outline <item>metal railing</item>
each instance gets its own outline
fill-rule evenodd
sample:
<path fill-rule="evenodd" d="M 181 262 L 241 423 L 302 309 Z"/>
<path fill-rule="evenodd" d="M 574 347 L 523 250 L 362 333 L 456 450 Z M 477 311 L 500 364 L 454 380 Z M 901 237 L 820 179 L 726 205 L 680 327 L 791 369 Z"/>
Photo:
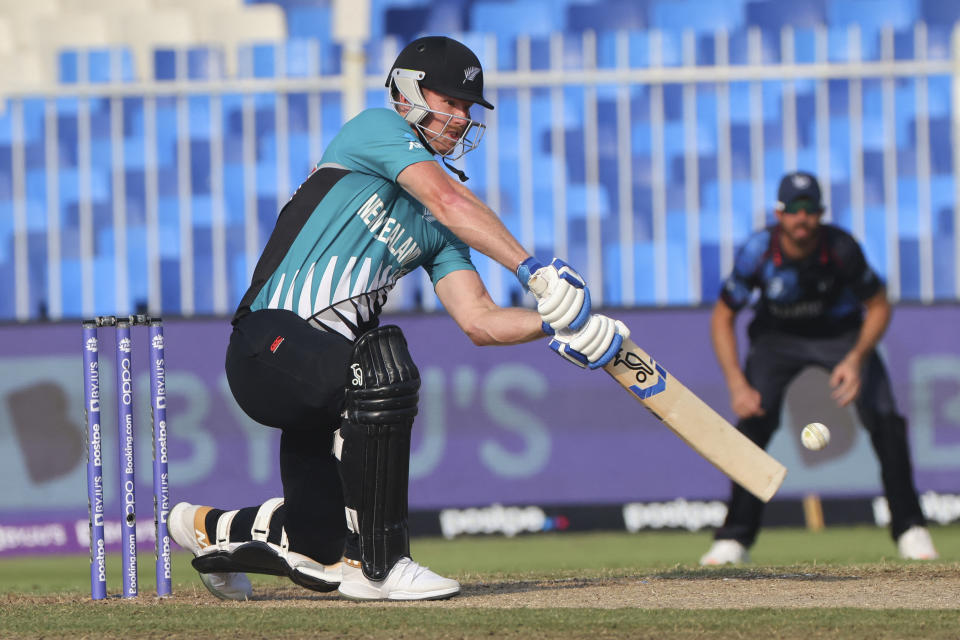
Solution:
<path fill-rule="evenodd" d="M 926 26 L 918 24 L 910 35 L 914 51 L 904 56 L 889 29 L 880 35 L 877 55 L 865 57 L 859 30 L 795 32 L 786 28 L 773 42 L 756 29 L 742 34 L 717 33 L 707 40 L 688 34 L 633 33 L 565 35 L 503 43 L 490 36 L 469 36 L 486 68 L 486 93 L 499 109 L 479 115 L 489 124 L 482 150 L 462 160 L 478 191 L 529 249 L 570 257 L 585 274 L 599 306 L 696 305 L 709 301 L 746 233 L 767 223 L 778 177 L 769 167 L 810 169 L 821 177 L 828 204 L 838 199 L 833 187 L 841 184 L 849 204 L 828 211 L 867 244 L 869 258 L 879 260 L 893 300 L 960 301 L 960 211 L 952 205 L 960 197 L 958 121 L 960 54 L 955 29 L 948 49 L 931 47 Z M 81 64 L 78 84 L 58 85 L 38 94 L 9 96 L 0 131 L 9 130 L 9 164 L 0 173 L 10 186 L 0 203 L 11 211 L 10 255 L 0 254 L 0 274 L 9 273 L 14 304 L 4 320 L 92 316 L 102 310 L 184 316 L 231 313 L 246 285 L 275 216 L 354 104 L 383 105 L 383 74 L 399 47 L 388 41 L 368 48 L 367 75 L 358 85 L 355 74 L 320 75 L 318 42 L 303 44 L 307 66 L 292 77 L 287 59 L 290 43 L 272 49 L 273 77 L 255 77 L 254 49 L 240 49 L 238 78 L 186 80 L 187 51 L 177 51 L 175 81 L 90 83 Z M 434 309 L 436 302 L 426 277 L 401 279 L 388 309 Z M 952 157 L 948 171 L 934 172 L 930 149 L 947 141 L 931 139 L 930 109 L 949 114 Z M 504 305 L 516 299 L 517 287 L 508 273 L 479 255 L 477 264 L 495 300 Z M 931 185 L 952 183 L 948 225 L 935 226 Z M 866 167 L 865 127 L 880 125 L 880 167 Z M 916 264 L 904 265 L 901 242 L 916 242 Z M 879 97 L 879 117 L 868 116 L 864 98 Z M 903 177 L 916 185 L 915 201 L 904 201 Z M 734 112 L 734 97 L 746 92 L 746 113 Z M 905 272 L 918 282 L 907 295 L 902 285 Z M 837 118 L 846 123 L 843 140 L 834 133 Z M 736 196 L 749 183 L 749 205 Z M 931 82 L 951 89 L 931 95 Z M 868 184 L 882 184 L 882 193 L 868 193 Z M 197 178 L 198 161 L 209 170 Z M 834 40 L 846 41 L 845 56 Z M 838 164 L 850 169 L 836 178 Z"/>

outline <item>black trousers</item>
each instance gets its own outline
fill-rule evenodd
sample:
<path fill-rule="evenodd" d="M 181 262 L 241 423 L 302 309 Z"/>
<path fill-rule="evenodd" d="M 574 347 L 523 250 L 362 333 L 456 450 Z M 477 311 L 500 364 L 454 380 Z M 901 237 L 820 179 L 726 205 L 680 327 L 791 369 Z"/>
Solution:
<path fill-rule="evenodd" d="M 863 366 L 861 390 L 855 402 L 858 417 L 869 434 L 880 466 L 882 482 L 891 513 L 891 533 L 894 539 L 913 525 L 925 525 L 914 482 L 905 420 L 898 414 L 885 366 L 875 351 L 871 353 Z M 761 395 L 765 416 L 741 419 L 736 427 L 764 449 L 778 427 L 783 397 L 790 382 L 807 366 L 821 366 L 830 372 L 854 346 L 858 333 L 852 332 L 838 337 L 814 339 L 774 333 L 760 335 L 751 341 L 746 363 L 745 374 L 749 382 Z M 734 539 L 748 547 L 753 544 L 760 528 L 765 504 L 734 483 L 724 524 L 715 533 L 715 539 Z"/>
<path fill-rule="evenodd" d="M 260 424 L 281 429 L 280 468 L 283 487 L 284 507 L 276 512 L 271 527 L 284 526 L 291 549 L 326 564 L 339 561 L 343 553 L 346 529 L 342 488 L 332 450 L 332 436 L 340 423 L 353 343 L 342 336 L 317 330 L 296 314 L 285 310 L 259 310 L 244 316 L 235 324 L 226 355 L 226 375 L 232 394 L 245 413 Z M 249 507 L 238 514 L 231 531 L 231 540 L 235 539 L 233 529 L 248 529 L 257 507 Z"/>

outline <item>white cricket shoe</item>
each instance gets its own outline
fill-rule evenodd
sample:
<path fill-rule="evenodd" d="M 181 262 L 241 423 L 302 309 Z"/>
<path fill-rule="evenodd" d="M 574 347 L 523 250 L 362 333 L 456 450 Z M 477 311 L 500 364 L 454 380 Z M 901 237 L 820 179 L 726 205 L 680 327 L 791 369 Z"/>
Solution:
<path fill-rule="evenodd" d="M 899 536 L 897 541 L 899 553 L 902 558 L 912 560 L 933 560 L 939 557 L 927 528 L 922 526 L 913 526 Z"/>
<path fill-rule="evenodd" d="M 168 515 L 168 524 L 170 534 L 178 545 L 198 556 L 204 555 L 217 551 L 216 546 L 210 544 L 206 535 L 194 525 L 197 511 L 202 507 L 184 502 L 180 502 L 175 505 Z M 205 587 L 215 596 L 221 599 L 240 601 L 249 599 L 252 595 L 252 586 L 246 573 L 200 573 L 200 578 Z"/>
<path fill-rule="evenodd" d="M 340 594 L 348 598 L 358 600 L 421 600 L 444 599 L 457 595 L 460 591 L 460 585 L 457 581 L 440 576 L 406 557 L 402 557 L 392 568 L 385 579 L 381 581 L 370 580 L 363 573 L 358 562 L 344 559 L 342 566 L 342 580 L 339 587 Z"/>
<path fill-rule="evenodd" d="M 747 548 L 736 540 L 728 539 L 723 539 L 719 540 L 715 540 L 708 552 L 701 557 L 700 561 L 700 565 L 706 566 L 730 564 L 740 564 L 750 562 L 750 557 Z"/>

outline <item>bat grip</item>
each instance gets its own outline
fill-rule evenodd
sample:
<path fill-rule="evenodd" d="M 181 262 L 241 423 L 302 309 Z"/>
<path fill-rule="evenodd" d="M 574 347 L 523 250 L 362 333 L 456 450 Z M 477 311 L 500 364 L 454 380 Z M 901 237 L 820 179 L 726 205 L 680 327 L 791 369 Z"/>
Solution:
<path fill-rule="evenodd" d="M 543 279 L 533 274 L 528 282 L 528 286 L 531 292 L 533 292 L 535 296 L 540 297 L 545 293 L 548 286 L 548 283 Z"/>

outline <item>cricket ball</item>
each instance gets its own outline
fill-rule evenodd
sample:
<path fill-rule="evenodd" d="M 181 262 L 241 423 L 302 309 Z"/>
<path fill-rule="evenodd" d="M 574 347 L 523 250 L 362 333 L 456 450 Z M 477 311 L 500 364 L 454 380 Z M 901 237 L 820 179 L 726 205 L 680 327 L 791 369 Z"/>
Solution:
<path fill-rule="evenodd" d="M 806 425 L 803 429 L 801 435 L 801 441 L 804 447 L 810 450 L 817 451 L 822 449 L 829 443 L 830 437 L 829 429 L 823 424 L 818 422 L 814 422 Z"/>

